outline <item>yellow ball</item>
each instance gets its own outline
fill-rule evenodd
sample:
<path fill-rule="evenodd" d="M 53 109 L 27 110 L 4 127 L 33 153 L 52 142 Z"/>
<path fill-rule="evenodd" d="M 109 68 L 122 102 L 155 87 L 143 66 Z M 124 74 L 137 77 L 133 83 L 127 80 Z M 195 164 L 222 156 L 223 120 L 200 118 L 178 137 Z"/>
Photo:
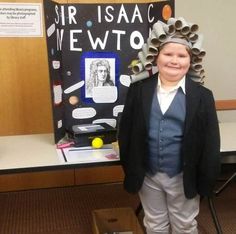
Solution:
<path fill-rule="evenodd" d="M 92 146 L 93 148 L 97 148 L 97 149 L 102 147 L 103 145 L 103 140 L 101 138 L 97 137 L 93 139 L 92 142 Z"/>

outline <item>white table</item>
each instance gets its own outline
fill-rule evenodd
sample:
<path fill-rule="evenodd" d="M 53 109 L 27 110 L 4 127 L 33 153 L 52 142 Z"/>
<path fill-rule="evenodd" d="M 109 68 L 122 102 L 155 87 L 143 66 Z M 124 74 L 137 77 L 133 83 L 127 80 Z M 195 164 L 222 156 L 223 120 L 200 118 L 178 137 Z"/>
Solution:
<path fill-rule="evenodd" d="M 221 138 L 221 152 L 236 152 L 236 122 L 226 122 L 222 123 L 219 123 Z"/>
<path fill-rule="evenodd" d="M 31 171 L 37 171 L 54 169 L 73 168 L 84 166 L 85 163 L 69 163 L 61 160 L 56 151 L 56 146 L 54 142 L 54 138 L 53 134 L 35 134 L 31 135 L 27 135 L 7 136 L 0 137 L 0 174 Z M 119 164 L 119 160 L 114 160 L 115 161 L 94 162 L 94 164 L 103 165 L 110 165 Z"/>
<path fill-rule="evenodd" d="M 33 168 L 37 167 L 59 165 L 60 163 L 58 157 L 56 153 L 55 146 L 53 138 L 53 134 L 36 134 L 32 135 L 24 135 L 8 136 L 0 137 L 0 170 L 12 169 L 27 168 Z"/>
<path fill-rule="evenodd" d="M 64 163 L 60 161 L 56 151 L 53 134 L 34 134 L 32 135 L 26 135 L 6 136 L 0 137 L 0 172 L 6 170 L 14 170 L 23 168 L 28 169 L 36 169 L 39 167 L 46 167 L 65 166 L 69 163 Z M 236 122 L 229 122 L 225 123 L 221 123 L 219 124 L 221 136 L 221 143 L 222 163 L 235 163 L 236 157 Z M 228 155 L 226 159 L 224 159 L 224 155 Z"/>

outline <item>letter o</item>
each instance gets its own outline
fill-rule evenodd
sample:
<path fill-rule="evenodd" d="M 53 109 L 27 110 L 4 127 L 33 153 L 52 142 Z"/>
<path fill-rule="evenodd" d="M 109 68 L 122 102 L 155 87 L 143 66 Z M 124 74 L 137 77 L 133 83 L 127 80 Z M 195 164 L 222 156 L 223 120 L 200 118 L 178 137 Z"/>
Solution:
<path fill-rule="evenodd" d="M 143 44 L 144 44 L 144 40 L 142 35 L 139 31 L 135 31 L 131 33 L 130 40 L 130 44 L 133 49 L 137 49 L 137 50 L 142 48 Z M 135 40 L 137 37 L 139 41 L 137 44 L 135 41 Z"/>

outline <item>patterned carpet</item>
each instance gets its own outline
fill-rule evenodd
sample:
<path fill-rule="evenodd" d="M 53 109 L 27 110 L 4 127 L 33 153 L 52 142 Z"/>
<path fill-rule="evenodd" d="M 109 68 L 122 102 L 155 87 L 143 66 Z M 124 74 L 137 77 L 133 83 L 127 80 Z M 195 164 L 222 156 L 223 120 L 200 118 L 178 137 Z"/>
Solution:
<path fill-rule="evenodd" d="M 92 217 L 91 212 L 95 209 L 99 209 L 121 207 L 130 207 L 134 209 L 138 206 L 139 200 L 137 196 L 126 193 L 123 189 L 121 184 L 110 184 L 108 185 L 97 185 L 74 187 L 58 188 L 4 193 L 0 193 L 0 234 L 92 234 Z M 215 198 L 216 206 L 224 234 L 236 234 L 236 183 L 232 183 L 219 197 Z M 216 234 L 206 201 L 204 199 L 201 204 L 201 211 L 198 218 L 200 233 L 205 234 Z M 142 211 L 139 216 L 140 224 L 142 221 Z"/>

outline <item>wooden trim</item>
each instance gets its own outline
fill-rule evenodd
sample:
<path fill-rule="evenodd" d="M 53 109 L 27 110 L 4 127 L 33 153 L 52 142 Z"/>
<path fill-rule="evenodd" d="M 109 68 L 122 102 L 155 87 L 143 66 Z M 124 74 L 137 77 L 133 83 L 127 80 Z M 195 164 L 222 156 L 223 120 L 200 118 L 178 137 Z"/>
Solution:
<path fill-rule="evenodd" d="M 119 165 L 115 165 L 113 166 L 94 167 L 88 168 L 71 169 L 63 170 L 48 171 L 36 172 L 29 172 L 8 174 L 0 175 L 0 193 L 5 192 L 25 190 L 38 189 L 58 187 L 62 187 L 79 185 L 83 185 L 105 183 L 111 183 L 122 182 L 124 178 L 123 168 Z"/>
<path fill-rule="evenodd" d="M 233 99 L 229 100 L 216 100 L 215 102 L 216 108 L 218 111 L 225 110 L 236 110 L 236 99 Z"/>
<path fill-rule="evenodd" d="M 23 190 L 36 189 L 46 188 L 57 187 L 74 186 L 75 182 L 74 177 L 74 172 L 73 168 L 68 170 L 49 171 L 41 172 L 34 172 L 18 173 L 12 174 L 0 175 L 0 192 L 15 191 Z"/>
<path fill-rule="evenodd" d="M 118 166 L 111 166 L 97 167 L 85 168 L 75 169 L 75 184 L 78 185 L 96 184 L 103 183 L 107 183 L 122 182 L 124 178 L 124 174 L 121 166 L 117 165 Z"/>

